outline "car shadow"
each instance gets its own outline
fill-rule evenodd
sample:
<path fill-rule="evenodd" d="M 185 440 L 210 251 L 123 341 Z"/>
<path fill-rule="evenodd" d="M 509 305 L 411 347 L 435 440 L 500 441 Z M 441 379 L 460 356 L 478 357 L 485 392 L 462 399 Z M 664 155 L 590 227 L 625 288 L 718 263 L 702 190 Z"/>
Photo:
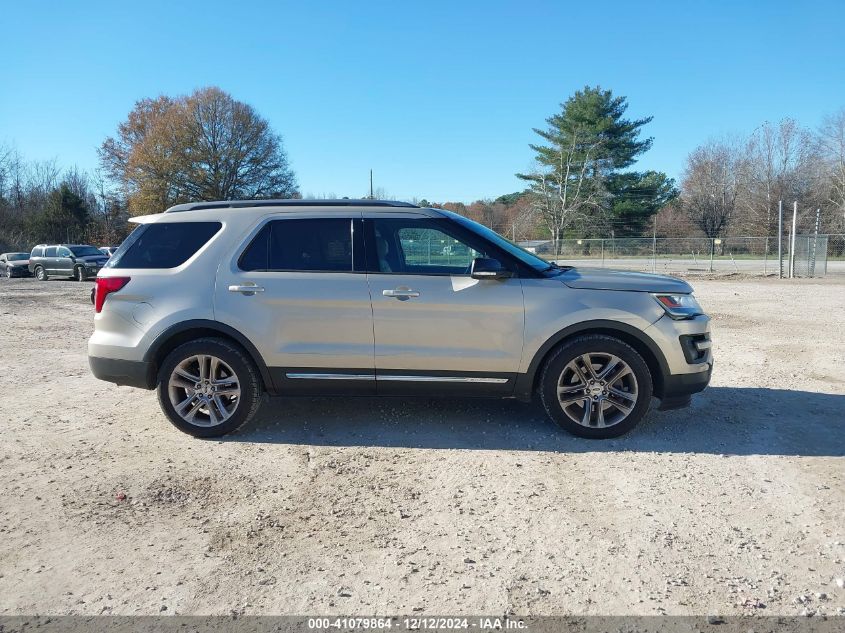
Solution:
<path fill-rule="evenodd" d="M 238 433 L 229 436 L 223 441 L 333 446 L 371 446 L 440 449 L 593 452 L 617 451 L 699 453 L 752 455 L 845 456 L 845 395 L 746 387 L 713 387 L 694 397 L 691 408 L 664 412 L 652 411 L 634 431 L 617 439 L 599 441 L 577 438 L 557 428 L 537 404 L 525 404 L 510 400 L 371 398 L 279 398 L 267 402 L 253 422 Z"/>

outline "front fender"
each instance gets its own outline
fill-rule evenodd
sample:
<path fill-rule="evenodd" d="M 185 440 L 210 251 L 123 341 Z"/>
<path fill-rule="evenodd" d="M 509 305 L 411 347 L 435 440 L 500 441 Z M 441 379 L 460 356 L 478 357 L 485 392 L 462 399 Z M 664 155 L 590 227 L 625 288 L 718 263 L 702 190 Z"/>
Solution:
<path fill-rule="evenodd" d="M 660 373 L 655 378 L 656 388 L 660 389 L 661 377 L 668 372 L 668 365 L 664 355 L 655 341 L 644 332 L 663 315 L 664 311 L 647 292 L 572 289 L 553 279 L 541 279 L 524 282 L 525 308 L 526 312 L 523 354 L 520 368 L 521 380 L 517 387 L 517 398 L 530 398 L 536 376 L 546 355 L 561 342 L 575 335 L 590 332 L 617 333 L 619 337 L 634 345 L 651 362 L 653 372 Z"/>

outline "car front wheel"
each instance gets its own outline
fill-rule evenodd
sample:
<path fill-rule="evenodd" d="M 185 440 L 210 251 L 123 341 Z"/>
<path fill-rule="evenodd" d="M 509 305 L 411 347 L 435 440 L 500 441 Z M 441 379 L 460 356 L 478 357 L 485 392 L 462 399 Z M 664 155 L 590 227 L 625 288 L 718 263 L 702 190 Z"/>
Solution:
<path fill-rule="evenodd" d="M 182 431 L 196 437 L 218 437 L 234 431 L 245 424 L 255 415 L 261 400 L 261 387 L 260 378 L 253 362 L 242 349 L 227 340 L 215 338 L 202 338 L 182 344 L 171 352 L 162 363 L 158 377 L 157 394 L 161 408 L 173 425 Z"/>
<path fill-rule="evenodd" d="M 74 270 L 74 277 L 76 281 L 81 282 L 86 279 L 84 267 L 78 266 Z"/>
<path fill-rule="evenodd" d="M 633 429 L 647 413 L 652 396 L 653 384 L 649 368 L 639 353 L 626 343 L 613 337 L 604 335 L 583 335 L 575 338 L 561 345 L 545 363 L 541 377 L 540 391 L 543 404 L 549 416 L 560 426 L 577 436 L 597 439 L 617 437 Z"/>

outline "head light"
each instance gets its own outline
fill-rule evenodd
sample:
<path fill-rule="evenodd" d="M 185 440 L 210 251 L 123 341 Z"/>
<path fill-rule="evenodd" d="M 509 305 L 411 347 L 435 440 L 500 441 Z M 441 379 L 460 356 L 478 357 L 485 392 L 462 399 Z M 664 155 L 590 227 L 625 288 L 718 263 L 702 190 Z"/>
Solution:
<path fill-rule="evenodd" d="M 687 319 L 704 313 L 700 305 L 692 294 L 651 294 L 655 299 L 664 309 L 669 316 L 674 319 Z"/>

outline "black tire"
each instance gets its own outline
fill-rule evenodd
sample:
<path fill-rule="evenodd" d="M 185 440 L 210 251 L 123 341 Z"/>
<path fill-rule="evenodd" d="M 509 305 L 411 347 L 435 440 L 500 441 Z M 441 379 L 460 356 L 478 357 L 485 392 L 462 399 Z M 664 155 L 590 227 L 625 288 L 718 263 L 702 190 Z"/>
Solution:
<path fill-rule="evenodd" d="M 50 278 L 47 274 L 45 269 L 41 266 L 36 266 L 34 272 L 36 278 L 40 281 L 46 281 Z"/>
<path fill-rule="evenodd" d="M 640 354 L 625 342 L 608 335 L 584 335 L 568 340 L 553 351 L 544 364 L 540 379 L 540 394 L 543 405 L 550 418 L 560 426 L 576 436 L 593 439 L 603 439 L 617 437 L 626 433 L 635 427 L 648 412 L 653 392 L 653 383 L 650 370 Z M 609 426 L 586 426 L 572 420 L 565 411 L 558 398 L 558 383 L 568 363 L 585 354 L 612 354 L 626 363 L 636 379 L 637 393 L 636 401 L 632 409 L 623 420 Z"/>
<path fill-rule="evenodd" d="M 169 353 L 159 368 L 156 391 L 161 408 L 172 424 L 180 430 L 195 437 L 204 438 L 220 437 L 239 429 L 253 418 L 261 402 L 261 379 L 253 362 L 242 348 L 227 340 L 218 338 L 201 338 L 182 344 Z M 214 426 L 200 426 L 183 419 L 177 412 L 171 401 L 169 390 L 169 382 L 171 375 L 178 364 L 194 355 L 210 355 L 218 358 L 228 365 L 234 371 L 240 387 L 240 393 L 235 410 L 228 419 Z"/>
<path fill-rule="evenodd" d="M 13 278 L 12 277 L 11 269 L 7 267 L 5 272 L 5 276 L 9 279 Z"/>
<path fill-rule="evenodd" d="M 74 278 L 77 282 L 81 282 L 86 280 L 85 270 L 82 266 L 78 266 L 74 268 Z"/>

